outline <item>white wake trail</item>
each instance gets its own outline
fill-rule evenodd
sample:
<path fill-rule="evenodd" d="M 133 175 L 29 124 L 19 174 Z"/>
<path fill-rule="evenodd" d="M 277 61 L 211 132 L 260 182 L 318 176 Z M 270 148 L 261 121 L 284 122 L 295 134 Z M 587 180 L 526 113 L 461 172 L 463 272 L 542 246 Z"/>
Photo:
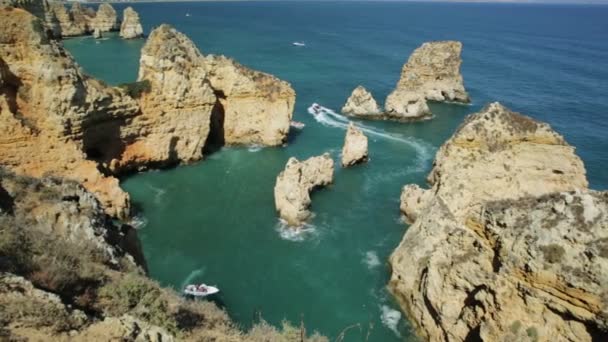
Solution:
<path fill-rule="evenodd" d="M 405 137 L 399 134 L 390 133 L 367 125 L 355 122 L 354 124 L 362 131 L 368 134 L 368 135 L 383 139 L 404 143 L 412 148 L 417 152 L 418 164 L 422 167 L 429 161 L 432 155 L 432 147 L 427 143 L 411 137 Z M 308 108 L 308 112 L 315 118 L 315 120 L 325 126 L 346 129 L 351 121 L 346 117 L 316 103 L 314 103 Z"/>

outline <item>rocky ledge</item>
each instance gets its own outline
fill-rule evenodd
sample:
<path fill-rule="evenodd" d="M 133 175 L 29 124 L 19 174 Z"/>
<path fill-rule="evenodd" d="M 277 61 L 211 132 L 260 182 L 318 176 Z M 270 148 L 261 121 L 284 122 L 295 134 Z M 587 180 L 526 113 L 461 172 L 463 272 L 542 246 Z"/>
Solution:
<path fill-rule="evenodd" d="M 547 125 L 511 111 L 495 102 L 478 113 L 469 116 L 452 137 L 440 148 L 428 179 L 432 189 L 425 190 L 417 186 L 405 186 L 400 209 L 412 223 L 390 260 L 392 274 L 389 287 L 410 318 L 419 334 L 429 341 L 462 341 L 471 340 L 494 341 L 586 341 L 605 340 L 608 336 L 608 306 L 606 301 L 608 284 L 608 193 L 588 190 L 583 163 L 564 139 Z"/>
<path fill-rule="evenodd" d="M 311 203 L 310 192 L 317 187 L 325 186 L 333 182 L 334 163 L 328 152 L 320 156 L 312 157 L 302 162 L 293 157 L 289 159 L 284 169 L 277 177 L 274 191 L 275 205 L 280 217 L 293 227 L 301 227 L 311 215 L 309 208 Z"/>
<path fill-rule="evenodd" d="M 368 160 L 368 139 L 359 128 L 358 128 L 351 122 L 349 125 L 346 133 L 344 145 L 342 151 L 342 157 L 341 161 L 342 167 L 348 167 Z"/>
<path fill-rule="evenodd" d="M 120 37 L 126 39 L 130 39 L 139 38 L 143 37 L 143 30 L 138 13 L 131 7 L 127 7 L 123 12 L 123 18 L 120 29 Z"/>

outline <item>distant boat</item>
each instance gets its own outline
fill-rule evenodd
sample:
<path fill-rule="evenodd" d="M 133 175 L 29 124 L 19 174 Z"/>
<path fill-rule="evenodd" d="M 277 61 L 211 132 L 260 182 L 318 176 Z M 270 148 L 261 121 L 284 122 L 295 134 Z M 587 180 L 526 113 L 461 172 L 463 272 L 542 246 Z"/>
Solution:
<path fill-rule="evenodd" d="M 297 46 L 306 46 L 306 44 L 302 42 L 293 42 L 292 45 Z"/>
<path fill-rule="evenodd" d="M 295 121 L 291 121 L 290 125 L 295 128 L 299 130 L 303 129 L 305 126 L 305 124 L 301 122 Z"/>
<path fill-rule="evenodd" d="M 187 14 L 184 16 L 189 17 L 191 16 L 190 13 L 185 13 Z"/>
<path fill-rule="evenodd" d="M 193 296 L 198 297 L 204 297 L 218 293 L 220 291 L 217 287 L 211 286 L 204 284 L 194 285 L 196 284 L 191 284 L 186 286 L 183 292 L 184 294 Z"/>

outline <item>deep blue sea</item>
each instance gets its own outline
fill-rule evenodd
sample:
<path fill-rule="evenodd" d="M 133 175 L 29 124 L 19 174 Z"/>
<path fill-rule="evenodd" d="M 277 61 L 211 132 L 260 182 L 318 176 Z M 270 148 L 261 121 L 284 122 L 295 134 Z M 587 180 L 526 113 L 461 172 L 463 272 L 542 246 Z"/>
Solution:
<path fill-rule="evenodd" d="M 218 285 L 223 291 L 217 300 L 237 322 L 247 328 L 259 315 L 275 325 L 286 319 L 298 324 L 302 318 L 309 331 L 318 330 L 334 339 L 344 328 L 358 323 L 361 327 L 348 330 L 345 341 L 363 341 L 370 330 L 369 341 L 414 340 L 406 321 L 398 316 L 395 303 L 385 289 L 389 274 L 386 260 L 408 227 L 400 221 L 398 206 L 401 186 L 411 182 L 423 184 L 435 152 L 467 115 L 496 100 L 517 111 L 549 123 L 573 145 L 585 163 L 591 188 L 608 190 L 608 22 L 608 6 L 477 4 L 396 2 L 316 2 L 276 1 L 260 2 L 131 3 L 139 13 L 146 33 L 161 23 L 169 23 L 190 37 L 203 53 L 225 54 L 252 68 L 268 72 L 290 82 L 297 92 L 295 119 L 308 125 L 301 133 L 291 135 L 289 147 L 262 149 L 251 147 L 225 148 L 197 164 L 163 171 L 138 174 L 123 180 L 123 187 L 130 192 L 143 223 L 140 232 L 152 278 L 178 289 L 187 282 L 200 281 Z M 431 104 L 435 119 L 417 123 L 361 122 L 370 138 L 370 163 L 347 170 L 337 168 L 333 185 L 312 195 L 314 216 L 308 234 L 292 236 L 280 224 L 275 214 L 272 194 L 275 178 L 290 156 L 303 158 L 329 151 L 338 159 L 345 132 L 338 119 L 316 122 L 305 110 L 315 101 L 338 112 L 353 88 L 362 83 L 381 103 L 397 82 L 402 65 L 413 50 L 427 40 L 460 40 L 464 43 L 462 73 L 473 102 L 471 106 Z M 137 76 L 139 52 L 144 40 L 124 41 L 113 36 L 99 42 L 87 37 L 64 41 L 85 71 L 112 84 L 134 81 Z M 305 47 L 292 46 L 293 41 L 305 42 Z"/>

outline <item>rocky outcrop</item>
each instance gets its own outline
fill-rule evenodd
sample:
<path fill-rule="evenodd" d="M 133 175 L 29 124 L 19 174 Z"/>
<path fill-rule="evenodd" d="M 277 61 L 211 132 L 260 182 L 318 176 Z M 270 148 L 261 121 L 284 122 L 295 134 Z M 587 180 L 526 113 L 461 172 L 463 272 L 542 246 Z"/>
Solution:
<path fill-rule="evenodd" d="M 47 27 L 50 36 L 57 37 L 57 38 L 61 37 L 61 28 L 58 20 L 51 8 L 51 5 L 45 0 L 0 0 L 0 6 L 9 6 L 21 8 L 31 13 L 43 21 Z"/>
<path fill-rule="evenodd" d="M 370 92 L 366 90 L 363 86 L 357 86 L 353 91 L 350 96 L 347 100 L 341 111 L 345 114 L 355 116 L 361 116 L 365 117 L 378 115 L 382 114 L 382 111 L 375 100 Z"/>
<path fill-rule="evenodd" d="M 587 190 L 584 165 L 569 144 L 546 124 L 510 111 L 497 102 L 468 118 L 438 152 L 428 180 L 432 188 L 427 191 L 412 185 L 403 189 L 401 208 L 412 224 L 390 259 L 392 274 L 389 286 L 421 335 L 430 341 L 501 340 L 535 341 L 539 340 L 582 341 L 602 340 L 608 338 L 608 308 L 605 290 L 608 286 L 608 244 L 608 193 Z"/>
<path fill-rule="evenodd" d="M 386 98 L 385 107 L 387 115 L 398 118 L 412 118 L 430 116 L 430 111 L 425 100 L 468 103 L 470 101 L 467 93 L 464 88 L 463 81 L 460 71 L 462 43 L 455 41 L 439 41 L 425 43 L 414 51 L 403 68 L 396 89 Z"/>
<path fill-rule="evenodd" d="M 397 89 L 388 96 L 385 103 L 386 116 L 393 119 L 398 119 L 402 120 L 415 119 L 430 117 L 431 112 L 423 95 L 417 92 L 401 89 Z"/>
<path fill-rule="evenodd" d="M 91 30 L 99 29 L 101 32 L 118 31 L 120 28 L 120 26 L 117 14 L 114 8 L 108 3 L 100 4 L 95 17 L 90 24 Z"/>
<path fill-rule="evenodd" d="M 150 91 L 143 93 L 139 100 L 143 114 L 134 124 L 142 128 L 127 148 L 120 165 L 139 160 L 172 160 L 192 161 L 201 159 L 204 145 L 213 143 L 226 144 L 256 144 L 273 146 L 282 144 L 287 137 L 295 99 L 295 93 L 289 84 L 270 75 L 248 69 L 223 56 L 203 56 L 189 38 L 167 25 L 162 25 L 151 32 L 143 49 L 140 64 L 139 81 L 149 83 Z M 159 149 L 159 138 L 165 147 Z"/>
<path fill-rule="evenodd" d="M 295 92 L 290 84 L 271 75 L 244 67 L 232 59 L 222 56 L 205 56 L 205 68 L 209 71 L 208 78 L 217 95 L 223 116 L 223 129 L 225 144 L 257 144 L 269 146 L 276 146 L 284 143 L 288 135 L 295 102 Z"/>
<path fill-rule="evenodd" d="M 315 188 L 328 185 L 333 182 L 333 171 L 334 173 L 333 161 L 329 154 L 326 153 L 320 156 L 310 158 L 302 162 L 293 157 L 289 159 L 284 169 L 277 177 L 274 190 L 275 206 L 281 218 L 286 221 L 288 225 L 295 227 L 301 226 L 311 215 L 309 208 L 311 203 L 310 192 Z"/>
<path fill-rule="evenodd" d="M 349 125 L 346 133 L 344 145 L 342 151 L 342 159 L 341 161 L 342 167 L 348 167 L 368 160 L 368 139 L 359 128 L 358 128 L 351 122 Z"/>
<path fill-rule="evenodd" d="M 123 18 L 120 29 L 120 36 L 124 39 L 130 39 L 139 38 L 143 37 L 143 30 L 138 13 L 131 7 L 127 7 L 123 12 Z"/>
<path fill-rule="evenodd" d="M 115 167 L 133 165 L 137 166 L 148 163 L 175 163 L 179 161 L 191 162 L 202 158 L 204 146 L 209 135 L 211 119 L 217 101 L 214 91 L 207 78 L 207 71 L 202 65 L 202 56 L 194 44 L 185 36 L 167 25 L 163 25 L 152 31 L 141 53 L 139 76 L 139 82 L 148 82 L 150 90 L 141 94 L 139 101 L 143 114 L 132 123 L 137 129 L 122 155 L 120 160 L 113 162 Z"/>
<path fill-rule="evenodd" d="M 93 32 L 93 36 L 95 39 L 99 39 L 103 38 L 103 36 L 101 32 L 97 27 Z"/>
<path fill-rule="evenodd" d="M 74 3 L 69 11 L 68 11 L 63 2 L 51 2 L 49 5 L 49 11 L 57 20 L 60 30 L 60 36 L 65 37 L 69 37 L 85 35 L 91 32 L 90 22 L 93 18 L 94 13 L 92 14 L 81 6 L 79 3 Z"/>
<path fill-rule="evenodd" d="M 462 43 L 455 41 L 437 41 L 425 43 L 414 51 L 402 69 L 401 76 L 396 88 L 397 89 L 412 91 L 422 94 L 427 100 L 440 101 L 449 101 L 467 103 L 470 101 L 469 97 L 464 87 L 461 72 L 460 74 Z"/>
<path fill-rule="evenodd" d="M 106 86 L 82 74 L 75 63 L 57 42 L 49 39 L 35 17 L 20 9 L 0 9 L 0 54 L 4 60 L 0 66 L 6 76 L 0 92 L 0 126 L 2 133 L 0 137 L 0 163 L 15 172 L 35 177 L 48 175 L 77 180 L 97 196 L 109 213 L 118 217 L 127 217 L 129 210 L 128 195 L 120 189 L 117 179 L 104 175 L 96 162 L 86 157 L 104 158 L 103 154 L 112 152 L 109 148 L 120 149 L 120 141 L 116 142 L 116 134 L 120 134 L 119 125 L 138 113 L 137 103 L 120 91 Z"/>

